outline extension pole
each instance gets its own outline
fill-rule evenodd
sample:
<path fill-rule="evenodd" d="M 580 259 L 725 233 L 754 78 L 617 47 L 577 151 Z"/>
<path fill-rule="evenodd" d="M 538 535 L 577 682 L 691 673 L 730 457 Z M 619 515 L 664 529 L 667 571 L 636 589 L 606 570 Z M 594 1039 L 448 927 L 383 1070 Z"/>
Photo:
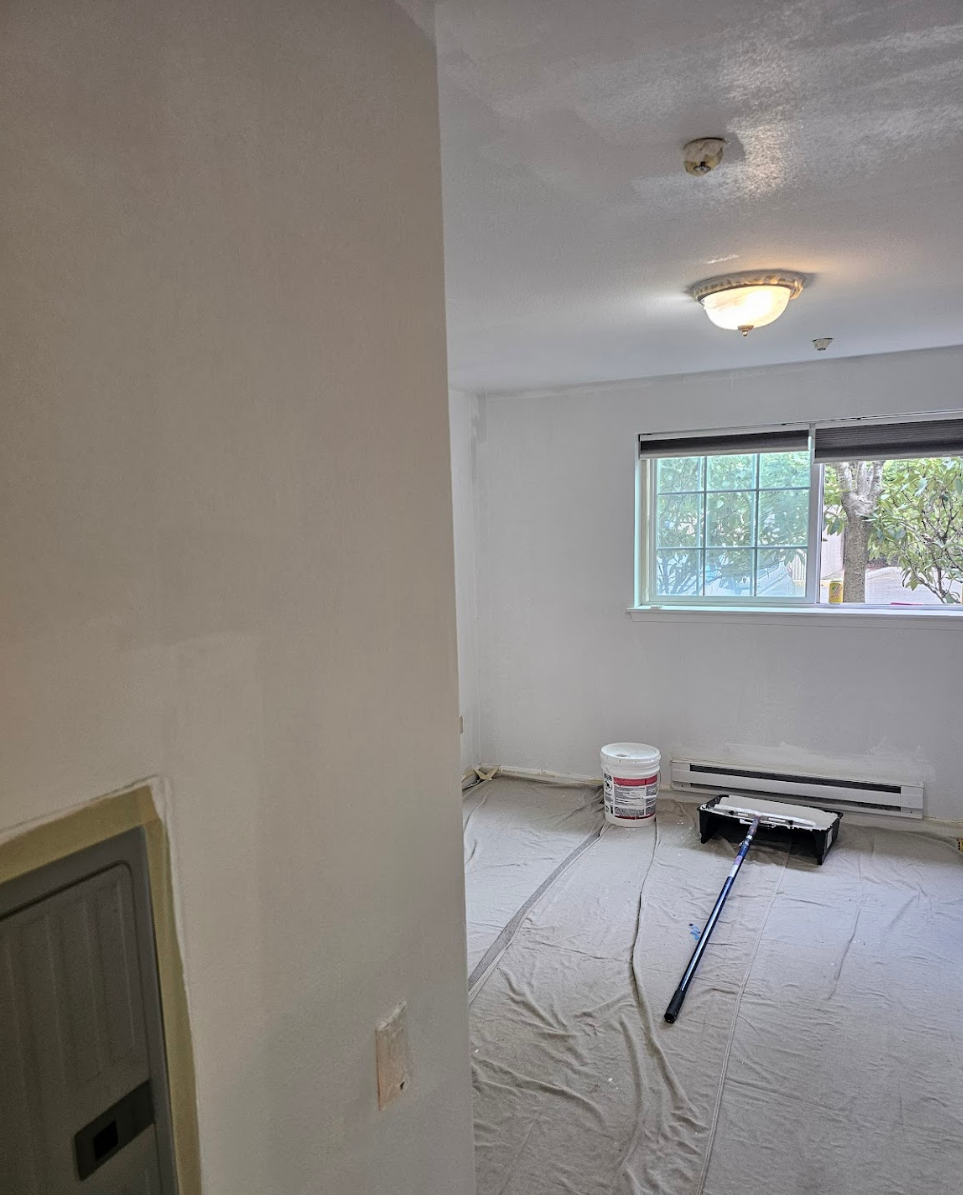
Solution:
<path fill-rule="evenodd" d="M 736 857 L 684 973 L 664 1015 L 665 1022 L 675 1023 L 683 1004 L 689 987 L 738 873 L 753 841 L 760 824 L 758 816 L 752 821 L 748 831 L 739 848 Z"/>

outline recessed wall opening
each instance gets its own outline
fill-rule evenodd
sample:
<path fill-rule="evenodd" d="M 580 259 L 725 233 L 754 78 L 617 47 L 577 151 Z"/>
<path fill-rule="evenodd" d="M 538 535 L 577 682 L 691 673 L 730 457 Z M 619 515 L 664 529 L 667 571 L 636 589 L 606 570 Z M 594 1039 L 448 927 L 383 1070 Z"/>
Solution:
<path fill-rule="evenodd" d="M 193 1068 L 179 952 L 173 931 L 172 896 L 164 829 L 154 811 L 150 790 L 144 786 L 94 803 L 0 843 L 0 1049 L 6 1074 L 0 1097 L 0 1187 L 22 1195 L 95 1191 L 97 1195 L 183 1195 L 198 1190 Z"/>

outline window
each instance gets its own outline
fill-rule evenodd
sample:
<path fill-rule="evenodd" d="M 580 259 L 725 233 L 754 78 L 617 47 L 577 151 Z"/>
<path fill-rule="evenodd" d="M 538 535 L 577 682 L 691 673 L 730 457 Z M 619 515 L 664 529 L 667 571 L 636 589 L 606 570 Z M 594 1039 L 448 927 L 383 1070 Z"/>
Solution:
<path fill-rule="evenodd" d="M 642 515 L 639 540 L 639 602 L 648 605 L 749 606 L 859 605 L 874 606 L 963 606 L 963 419 L 884 423 L 873 421 L 802 428 L 668 437 L 640 437 Z"/>
<path fill-rule="evenodd" d="M 831 462 L 824 466 L 823 532 L 821 545 L 820 602 L 829 602 L 834 586 L 843 602 L 873 605 L 960 605 L 963 587 L 963 457 Z"/>
<path fill-rule="evenodd" d="M 808 454 L 797 452 L 702 456 L 661 459 L 655 463 L 655 497 L 656 503 L 653 590 L 658 597 L 692 596 L 722 598 L 805 597 L 809 545 L 810 469 Z"/>

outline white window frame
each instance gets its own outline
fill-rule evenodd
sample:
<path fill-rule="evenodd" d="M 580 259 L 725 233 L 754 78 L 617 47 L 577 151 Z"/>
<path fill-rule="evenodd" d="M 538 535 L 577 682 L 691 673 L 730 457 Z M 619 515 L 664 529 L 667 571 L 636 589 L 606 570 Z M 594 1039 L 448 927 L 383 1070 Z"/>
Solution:
<path fill-rule="evenodd" d="M 653 516 L 657 499 L 657 458 L 640 458 L 637 463 L 637 532 L 635 582 L 635 607 L 736 608 L 740 609 L 797 608 L 818 605 L 819 592 L 823 479 L 822 468 L 812 462 L 812 446 L 810 437 L 810 472 L 809 519 L 805 594 L 797 596 L 784 595 L 769 598 L 741 595 L 729 597 L 718 595 L 658 595 L 655 590 L 656 520 Z"/>
<path fill-rule="evenodd" d="M 809 540 L 807 551 L 807 579 L 805 595 L 768 598 L 736 596 L 730 598 L 712 595 L 655 595 L 654 580 L 656 523 L 653 516 L 656 500 L 656 457 L 636 457 L 636 525 L 634 575 L 634 604 L 627 611 L 637 617 L 666 612 L 670 617 L 686 614 L 697 616 L 715 611 L 750 617 L 755 613 L 798 615 L 808 621 L 813 615 L 850 623 L 863 615 L 931 622 L 938 620 L 963 617 L 963 605 L 927 605 L 906 609 L 878 603 L 832 604 L 820 601 L 824 466 L 813 461 L 813 434 L 817 424 L 809 423 L 810 479 Z M 861 420 L 833 420 L 818 424 L 865 422 L 870 424 L 924 421 L 939 415 L 959 416 L 960 412 L 948 411 L 872 417 Z M 744 432 L 767 432 L 796 425 L 720 428 L 680 433 L 676 436 L 666 433 L 663 438 L 683 440 L 703 435 L 719 436 Z"/>

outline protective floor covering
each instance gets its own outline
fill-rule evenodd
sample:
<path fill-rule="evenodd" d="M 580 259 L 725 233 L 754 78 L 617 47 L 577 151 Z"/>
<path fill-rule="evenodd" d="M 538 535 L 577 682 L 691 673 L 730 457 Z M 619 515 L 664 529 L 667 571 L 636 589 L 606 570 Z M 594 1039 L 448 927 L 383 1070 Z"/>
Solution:
<path fill-rule="evenodd" d="M 696 805 L 661 802 L 656 833 L 607 826 L 598 834 L 597 793 L 497 779 L 468 793 L 466 842 L 475 972 L 472 1008 L 478 1195 L 958 1195 L 963 1188 L 963 861 L 954 840 L 847 825 L 823 867 L 778 847 L 755 846 L 733 891 L 678 1022 L 667 1026 L 661 1017 L 720 886 L 736 849 L 722 839 L 699 845 Z"/>

